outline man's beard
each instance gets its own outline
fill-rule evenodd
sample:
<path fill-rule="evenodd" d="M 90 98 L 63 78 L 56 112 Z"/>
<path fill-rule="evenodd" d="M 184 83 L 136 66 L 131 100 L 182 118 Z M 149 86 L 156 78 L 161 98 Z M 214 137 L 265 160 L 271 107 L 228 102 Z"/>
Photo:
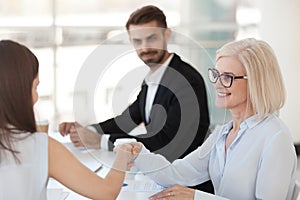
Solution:
<path fill-rule="evenodd" d="M 164 50 L 162 50 L 160 55 L 157 59 L 153 59 L 143 60 L 143 61 L 147 66 L 152 67 L 156 67 L 158 65 L 163 64 L 161 63 L 164 58 L 166 54 L 166 51 Z M 158 54 L 158 51 L 151 51 L 147 52 L 143 52 L 140 54 L 140 58 L 141 57 L 148 54 Z"/>

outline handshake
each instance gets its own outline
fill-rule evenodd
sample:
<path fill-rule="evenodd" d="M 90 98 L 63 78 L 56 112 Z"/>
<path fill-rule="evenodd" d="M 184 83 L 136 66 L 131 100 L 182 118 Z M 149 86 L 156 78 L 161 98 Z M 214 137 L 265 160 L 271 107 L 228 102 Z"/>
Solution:
<path fill-rule="evenodd" d="M 116 153 L 116 160 L 123 160 L 125 159 L 127 163 L 127 170 L 134 166 L 134 161 L 141 151 L 143 146 L 143 144 L 139 142 L 135 142 L 137 141 L 135 139 L 131 139 L 124 138 L 120 139 L 117 139 L 115 143 L 114 142 L 115 147 L 113 151 Z"/>

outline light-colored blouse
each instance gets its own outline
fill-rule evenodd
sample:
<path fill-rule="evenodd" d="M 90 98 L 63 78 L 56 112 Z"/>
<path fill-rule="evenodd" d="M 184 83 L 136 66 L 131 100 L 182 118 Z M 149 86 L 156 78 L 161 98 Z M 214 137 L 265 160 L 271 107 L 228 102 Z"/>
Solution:
<path fill-rule="evenodd" d="M 0 152 L 0 200 L 46 200 L 46 188 L 48 177 L 48 138 L 47 134 L 43 133 L 36 133 L 34 134 L 25 133 L 21 134 L 16 134 L 16 139 L 13 144 L 13 148 L 20 153 L 17 153 L 17 157 L 18 157 L 21 163 L 17 164 L 11 152 L 2 150 L 2 148 Z"/>
<path fill-rule="evenodd" d="M 225 140 L 232 126 L 232 121 L 213 131 L 213 132 L 203 144 L 202 146 L 182 159 L 175 160 L 172 164 L 166 160 L 163 156 L 151 153 L 144 147 L 135 161 L 138 168 L 160 185 L 167 187 L 175 183 L 188 186 L 195 185 L 211 179 L 215 190 L 215 194 L 233 200 L 290 200 L 295 186 L 297 158 L 290 132 L 284 124 L 276 115 L 270 114 L 261 120 L 257 121 L 255 116 L 248 118 L 240 125 L 240 129 L 237 136 L 225 153 Z M 194 199 L 200 199 L 201 192 L 196 191 Z"/>

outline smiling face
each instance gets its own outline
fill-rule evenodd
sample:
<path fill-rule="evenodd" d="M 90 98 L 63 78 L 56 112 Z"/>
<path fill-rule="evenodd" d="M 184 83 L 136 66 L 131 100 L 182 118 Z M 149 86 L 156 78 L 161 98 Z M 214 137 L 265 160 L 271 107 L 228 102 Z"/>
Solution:
<path fill-rule="evenodd" d="M 216 97 L 216 106 L 220 108 L 228 109 L 232 111 L 245 112 L 248 107 L 247 106 L 250 100 L 247 90 L 247 79 L 234 79 L 232 84 L 230 88 L 226 88 L 220 83 L 219 79 L 214 85 L 217 94 Z M 232 56 L 233 57 L 221 57 L 217 62 L 215 67 L 219 72 L 221 74 L 226 73 L 230 73 L 236 76 L 242 76 L 246 75 L 246 71 L 241 62 L 237 58 Z"/>
<path fill-rule="evenodd" d="M 170 30 L 161 28 L 157 26 L 157 21 L 153 21 L 148 23 L 137 25 L 129 25 L 129 33 L 130 39 L 139 57 L 144 63 L 150 67 L 154 67 L 164 62 L 168 56 L 167 55 L 167 43 L 169 39 L 170 35 Z"/>

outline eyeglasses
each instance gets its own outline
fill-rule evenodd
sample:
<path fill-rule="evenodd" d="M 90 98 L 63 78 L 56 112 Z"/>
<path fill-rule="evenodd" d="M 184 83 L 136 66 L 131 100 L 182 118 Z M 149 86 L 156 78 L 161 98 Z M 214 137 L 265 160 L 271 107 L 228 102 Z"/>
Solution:
<path fill-rule="evenodd" d="M 226 73 L 220 74 L 218 70 L 210 68 L 208 70 L 208 75 L 210 82 L 215 83 L 217 82 L 220 77 L 220 83 L 226 88 L 230 88 L 232 84 L 234 79 L 247 79 L 247 76 L 235 76 L 234 74 L 230 73 Z"/>

